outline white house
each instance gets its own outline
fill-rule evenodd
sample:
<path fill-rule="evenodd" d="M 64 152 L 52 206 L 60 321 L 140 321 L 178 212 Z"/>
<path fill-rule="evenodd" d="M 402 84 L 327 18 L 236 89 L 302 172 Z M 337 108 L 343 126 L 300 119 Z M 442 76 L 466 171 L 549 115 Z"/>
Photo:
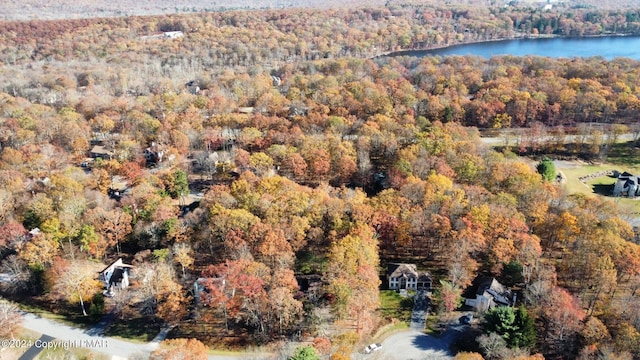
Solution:
<path fill-rule="evenodd" d="M 432 278 L 428 272 L 418 272 L 415 264 L 395 263 L 388 265 L 388 270 L 387 275 L 389 283 L 389 289 L 396 290 L 406 289 L 410 290 L 431 289 L 432 283 Z"/>
<path fill-rule="evenodd" d="M 104 284 L 107 290 L 107 293 L 112 294 L 113 287 L 124 289 L 129 286 L 129 280 L 130 270 L 133 266 L 128 264 L 124 264 L 121 257 L 115 261 L 109 265 L 99 273 L 99 278 Z"/>
<path fill-rule="evenodd" d="M 616 196 L 622 196 L 633 197 L 640 196 L 640 177 L 634 175 L 627 172 L 622 172 L 624 173 L 619 174 L 616 182 L 614 186 L 613 195 Z"/>
<path fill-rule="evenodd" d="M 491 278 L 480 285 L 475 298 L 469 298 L 465 299 L 465 305 L 471 306 L 477 311 L 483 312 L 496 306 L 513 306 L 515 303 L 516 297 L 508 288 L 498 282 L 495 278 Z"/>
<path fill-rule="evenodd" d="M 163 33 L 163 37 L 166 38 L 171 39 L 175 39 L 180 38 L 184 36 L 184 33 L 181 31 L 169 31 Z"/>

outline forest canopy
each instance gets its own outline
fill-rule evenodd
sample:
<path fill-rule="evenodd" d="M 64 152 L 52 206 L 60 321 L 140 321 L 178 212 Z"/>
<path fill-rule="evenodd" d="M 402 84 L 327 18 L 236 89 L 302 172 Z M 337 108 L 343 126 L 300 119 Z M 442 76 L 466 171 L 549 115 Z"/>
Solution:
<path fill-rule="evenodd" d="M 137 273 L 129 289 L 106 301 L 122 321 L 141 318 L 175 326 L 174 337 L 196 337 L 208 344 L 242 338 L 231 346 L 268 343 L 303 333 L 315 346 L 308 352 L 345 356 L 381 326 L 379 290 L 386 263 L 415 262 L 435 275 L 446 312 L 478 275 L 494 276 L 519 289 L 519 308 L 490 312 L 487 332 L 470 351 L 488 351 L 491 341 L 503 344 L 503 355 L 540 353 L 549 358 L 592 358 L 612 352 L 622 357 L 640 353 L 639 246 L 631 226 L 620 218 L 616 205 L 601 198 L 565 194 L 546 170 L 543 175 L 511 151 L 497 152 L 480 142 L 478 129 L 526 128 L 513 150 L 521 154 L 562 147 L 565 133 L 578 134 L 579 152 L 595 157 L 608 145 L 603 139 L 640 131 L 635 118 L 640 108 L 640 64 L 631 59 L 512 57 L 387 57 L 378 55 L 402 49 L 436 47 L 465 42 L 542 35 L 581 36 L 639 32 L 640 11 L 563 7 L 546 11 L 529 6 L 477 7 L 405 4 L 374 8 L 261 10 L 155 16 L 0 23 L 0 253 L 3 268 L 16 279 L 2 290 L 4 295 L 28 298 L 49 309 L 64 304 L 65 310 L 99 318 L 105 309 L 100 283 L 95 282 L 96 264 L 124 257 Z M 157 355 L 181 351 L 170 340 Z M 329 323 L 334 331 L 328 338 L 319 330 Z M 545 141 L 549 129 L 559 141 Z M 518 329 L 518 337 L 508 338 L 511 328 Z"/>

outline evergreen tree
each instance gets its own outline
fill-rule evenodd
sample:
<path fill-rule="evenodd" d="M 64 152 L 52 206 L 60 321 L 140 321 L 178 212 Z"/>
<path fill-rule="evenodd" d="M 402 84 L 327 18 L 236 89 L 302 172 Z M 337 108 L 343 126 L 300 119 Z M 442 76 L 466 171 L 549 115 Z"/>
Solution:
<path fill-rule="evenodd" d="M 495 333 L 501 336 L 507 343 L 510 348 L 518 347 L 521 348 L 527 348 L 534 345 L 536 336 L 534 323 L 533 319 L 529 316 L 525 308 L 521 307 L 515 309 L 511 307 L 500 306 L 490 309 L 485 315 L 485 330 L 489 333 Z"/>
<path fill-rule="evenodd" d="M 547 157 L 546 157 L 542 159 L 542 160 L 537 166 L 536 168 L 538 172 L 542 175 L 543 179 L 547 181 L 551 181 L 555 179 L 556 175 L 556 169 L 554 164 L 552 160 Z"/>
<path fill-rule="evenodd" d="M 288 359 L 290 360 L 318 360 L 320 359 L 315 348 L 311 346 L 306 346 L 302 347 L 298 347 L 295 351 L 293 355 Z"/>

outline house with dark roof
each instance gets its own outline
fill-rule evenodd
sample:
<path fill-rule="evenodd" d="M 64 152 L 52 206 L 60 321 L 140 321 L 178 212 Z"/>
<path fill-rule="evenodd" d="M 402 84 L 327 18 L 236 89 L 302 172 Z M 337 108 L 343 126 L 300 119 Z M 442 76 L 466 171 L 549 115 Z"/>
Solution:
<path fill-rule="evenodd" d="M 115 288 L 124 289 L 129 286 L 129 282 L 130 270 L 134 266 L 128 264 L 124 264 L 121 257 L 119 259 L 113 262 L 99 272 L 99 279 L 104 283 L 106 290 L 107 294 L 113 295 L 113 289 Z"/>
<path fill-rule="evenodd" d="M 431 289 L 432 285 L 432 279 L 429 273 L 424 271 L 419 272 L 415 264 L 397 263 L 388 264 L 387 276 L 389 285 L 389 289 L 396 290 L 414 290 Z"/>
<path fill-rule="evenodd" d="M 614 186 L 613 195 L 616 196 L 622 196 L 633 197 L 640 196 L 640 177 L 634 175 L 627 172 L 624 172 L 618 175 L 617 180 Z"/>
<path fill-rule="evenodd" d="M 101 145 L 96 145 L 91 149 L 90 154 L 91 152 L 91 157 L 95 159 L 100 158 L 104 160 L 111 160 L 115 154 L 116 153 Z"/>
<path fill-rule="evenodd" d="M 469 298 L 465 299 L 465 305 L 471 306 L 477 311 L 485 311 L 496 306 L 513 306 L 515 303 L 516 297 L 510 289 L 500 283 L 494 278 L 490 278 L 480 284 L 474 298 Z"/>

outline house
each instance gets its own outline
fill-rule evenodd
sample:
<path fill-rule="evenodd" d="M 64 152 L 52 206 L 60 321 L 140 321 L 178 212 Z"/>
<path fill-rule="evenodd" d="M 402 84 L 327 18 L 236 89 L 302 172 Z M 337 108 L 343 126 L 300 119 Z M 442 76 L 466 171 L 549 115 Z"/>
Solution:
<path fill-rule="evenodd" d="M 161 146 L 156 144 L 155 142 L 152 142 L 151 146 L 145 149 L 144 154 L 145 159 L 147 163 L 147 165 L 156 164 L 162 162 L 164 157 L 165 153 Z"/>
<path fill-rule="evenodd" d="M 115 154 L 114 152 L 101 145 L 96 145 L 90 150 L 91 157 L 95 159 L 100 158 L 104 160 L 111 160 Z"/>
<path fill-rule="evenodd" d="M 413 290 L 431 289 L 432 285 L 432 278 L 428 272 L 418 272 L 415 264 L 397 263 L 388 264 L 387 276 L 389 284 L 389 289 L 396 290 L 400 290 L 404 289 Z"/>
<path fill-rule="evenodd" d="M 465 305 L 471 306 L 477 311 L 485 311 L 496 306 L 512 306 L 515 304 L 516 296 L 506 287 L 500 283 L 495 278 L 491 278 L 481 283 L 476 294 L 475 298 L 469 298 L 465 299 Z"/>
<path fill-rule="evenodd" d="M 183 31 L 169 31 L 163 33 L 163 37 L 166 38 L 171 39 L 175 39 L 183 37 L 184 35 Z"/>
<path fill-rule="evenodd" d="M 617 180 L 614 186 L 613 195 L 616 196 L 622 196 L 633 197 L 640 196 L 640 177 L 634 175 L 627 172 L 624 172 L 618 175 Z"/>
<path fill-rule="evenodd" d="M 129 282 L 130 270 L 133 266 L 128 264 L 124 264 L 121 257 L 115 261 L 102 270 L 99 274 L 99 278 L 105 285 L 107 295 L 108 294 L 113 294 L 113 289 L 114 287 L 122 289 L 128 288 Z"/>
<path fill-rule="evenodd" d="M 107 190 L 109 197 L 115 200 L 120 201 L 124 195 L 130 191 L 128 181 L 120 176 L 116 175 L 111 178 L 111 184 Z"/>
<path fill-rule="evenodd" d="M 185 84 L 185 87 L 189 93 L 195 95 L 199 94 L 201 90 L 199 86 L 199 82 L 196 80 L 191 80 Z"/>

